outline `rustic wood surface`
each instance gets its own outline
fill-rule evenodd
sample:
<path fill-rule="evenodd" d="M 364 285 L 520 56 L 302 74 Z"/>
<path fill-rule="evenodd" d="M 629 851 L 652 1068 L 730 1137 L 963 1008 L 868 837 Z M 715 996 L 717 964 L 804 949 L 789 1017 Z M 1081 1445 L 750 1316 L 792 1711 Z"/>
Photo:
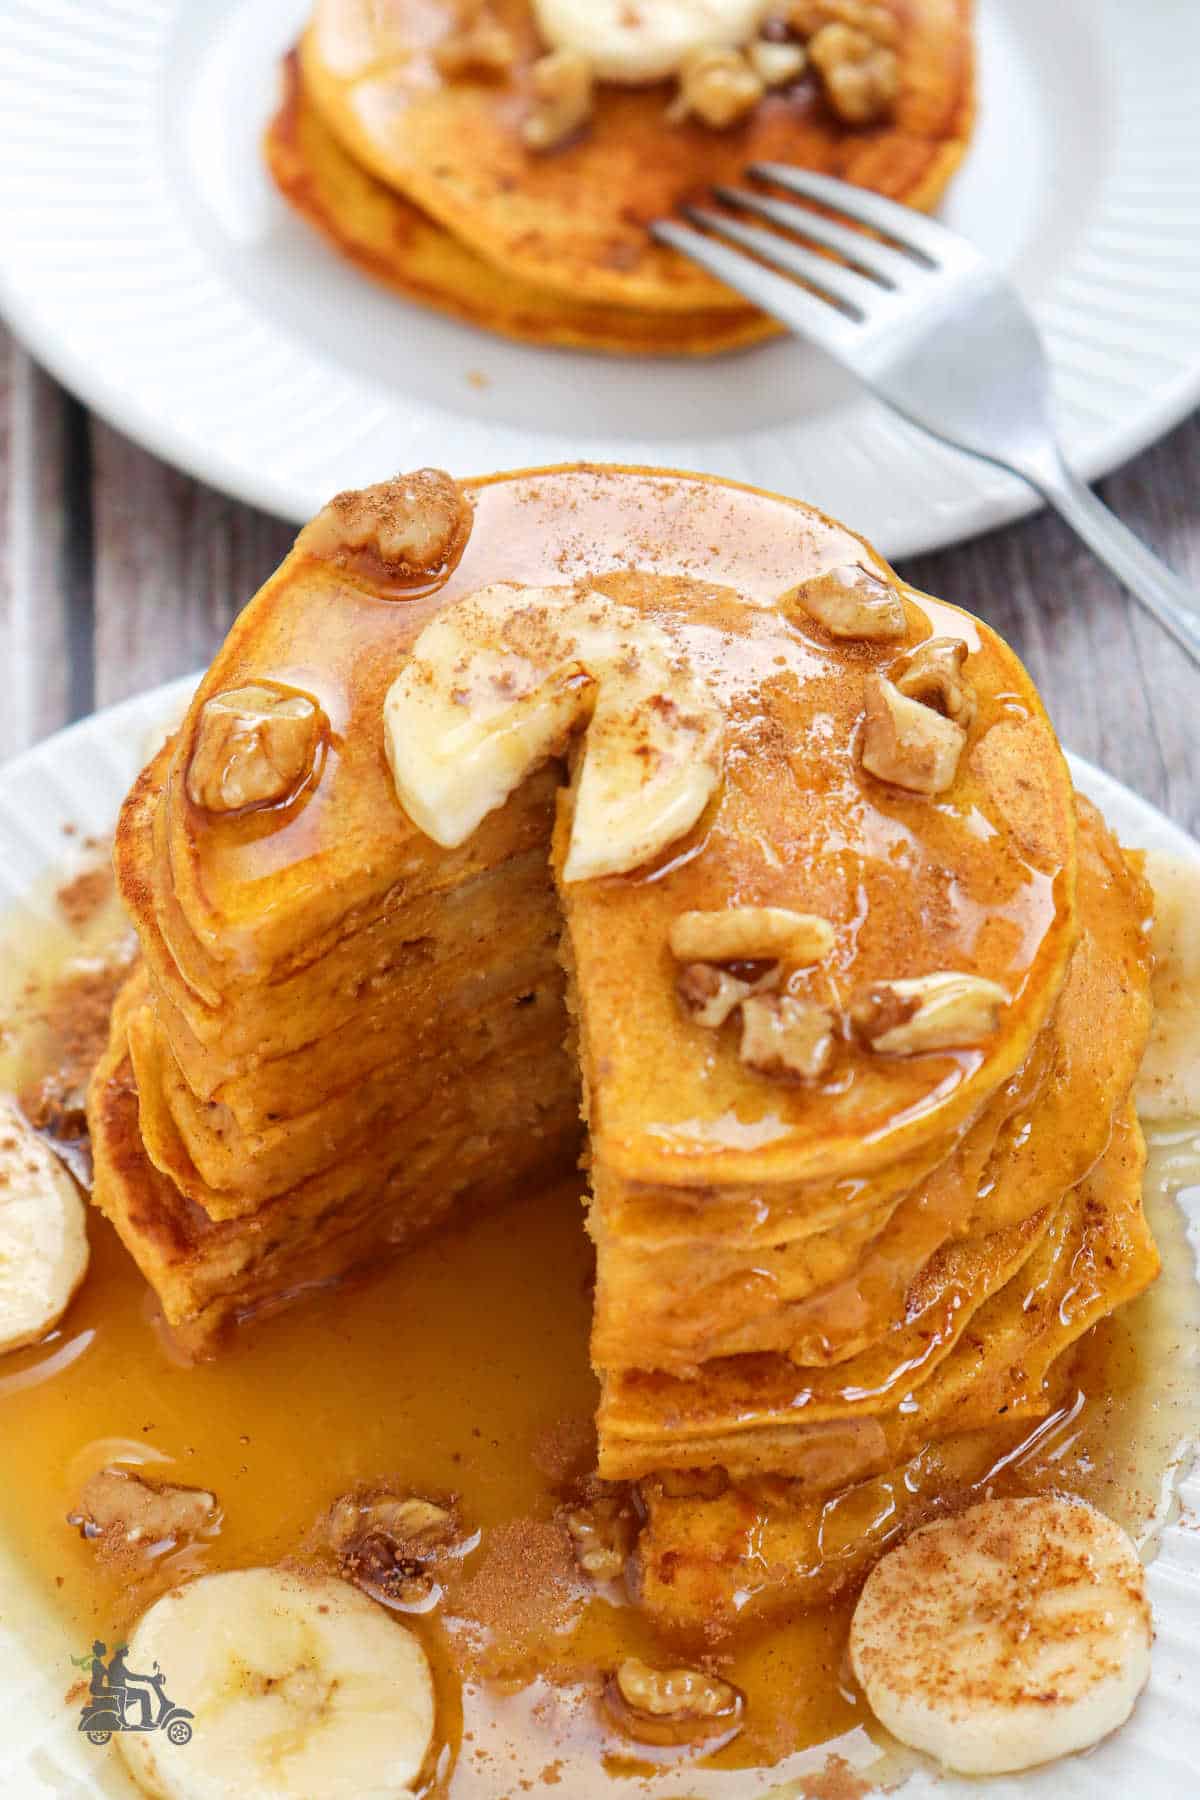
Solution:
<path fill-rule="evenodd" d="M 237 610 L 277 563 L 293 537 L 292 527 L 223 497 L 162 464 L 87 412 L 43 374 L 0 328 L 0 755 L 5 758 L 82 714 L 207 663 Z M 1115 584 L 1056 519 L 1041 516 L 948 551 L 912 560 L 901 570 L 911 581 L 981 614 L 1010 640 L 1029 665 L 1065 741 L 1200 834 L 1200 672 Z M 1200 413 L 1104 483 L 1098 491 L 1114 509 L 1200 591 Z"/>

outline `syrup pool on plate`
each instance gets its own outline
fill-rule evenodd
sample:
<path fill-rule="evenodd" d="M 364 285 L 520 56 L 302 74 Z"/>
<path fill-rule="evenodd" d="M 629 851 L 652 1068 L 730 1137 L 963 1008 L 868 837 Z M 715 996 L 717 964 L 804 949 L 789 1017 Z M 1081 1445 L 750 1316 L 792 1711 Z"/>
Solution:
<path fill-rule="evenodd" d="M 436 1609 L 405 1618 L 422 1636 L 438 1674 L 440 1754 L 431 1790 L 455 1800 L 491 1800 L 552 1787 L 579 1800 L 620 1791 L 656 1796 L 749 1797 L 829 1767 L 844 1773 L 847 1796 L 895 1764 L 845 1668 L 849 1599 L 705 1647 L 711 1667 L 746 1695 L 742 1729 L 717 1751 L 638 1745 L 611 1718 L 603 1699 L 608 1672 L 630 1654 L 658 1663 L 695 1659 L 696 1650 L 657 1633 L 614 1584 L 595 1591 L 581 1581 L 556 1514 L 573 1481 L 593 1466 L 596 1386 L 587 1357 L 592 1272 L 580 1181 L 514 1196 L 501 1213 L 444 1234 L 369 1277 L 315 1293 L 284 1314 L 246 1326 L 215 1361 L 187 1365 L 165 1338 L 148 1290 L 108 1224 L 91 1215 L 91 1271 L 65 1318 L 45 1342 L 0 1361 L 0 1534 L 64 1615 L 77 1642 L 119 1641 L 155 1596 L 186 1576 L 310 1554 L 319 1517 L 347 1489 L 379 1480 L 432 1497 L 456 1495 L 469 1546 Z M 1001 1439 L 978 1492 L 1079 1492 L 1149 1543 L 1169 1508 L 1172 1470 L 1199 1429 L 1200 1291 L 1177 1197 L 1189 1189 L 1200 1206 L 1200 1126 L 1177 1114 L 1153 1126 L 1145 1199 L 1165 1270 L 1151 1290 L 1084 1340 L 1064 1405 L 1017 1444 Z M 3 1082 L 49 1128 L 76 1131 L 79 1085 L 130 944 L 106 877 L 63 889 L 58 926 L 13 925 L 5 934 Z M 108 1559 L 66 1522 L 87 1476 L 109 1463 L 216 1493 L 220 1520 L 201 1540 L 157 1556 L 134 1550 Z M 1165 1031 L 1198 1008 L 1195 984 L 1160 968 Z M 86 1172 L 81 1143 L 67 1143 L 73 1169 Z"/>

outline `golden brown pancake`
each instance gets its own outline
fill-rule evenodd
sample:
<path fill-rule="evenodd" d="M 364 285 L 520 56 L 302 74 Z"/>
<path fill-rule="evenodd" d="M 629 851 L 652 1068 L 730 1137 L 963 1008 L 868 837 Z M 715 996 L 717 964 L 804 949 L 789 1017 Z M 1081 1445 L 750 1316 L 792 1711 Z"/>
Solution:
<path fill-rule="evenodd" d="M 737 182 L 754 161 L 783 161 L 843 178 L 919 208 L 935 206 L 965 152 L 974 114 L 969 0 L 884 0 L 898 22 L 901 89 L 892 120 L 870 128 L 850 127 L 834 117 L 811 82 L 769 94 L 743 123 L 725 131 L 666 121 L 672 88 L 601 86 L 590 128 L 577 140 L 544 155 L 527 151 L 519 130 L 530 101 L 529 68 L 543 52 L 527 0 L 498 0 L 494 10 L 517 44 L 517 62 L 511 82 L 443 81 L 434 59 L 437 45 L 455 27 L 456 9 L 444 0 L 387 0 L 378 8 L 353 0 L 319 0 L 300 49 L 305 90 L 353 159 L 424 210 L 487 261 L 517 279 L 584 301 L 684 312 L 738 303 L 728 289 L 674 252 L 653 245 L 645 228 L 720 182 Z"/>
<path fill-rule="evenodd" d="M 1018 1279 L 979 1311 L 960 1349 L 947 1359 L 918 1410 L 887 1427 L 850 1434 L 834 1425 L 823 1448 L 815 1432 L 807 1480 L 783 1480 L 766 1474 L 707 1490 L 702 1473 L 664 1474 L 641 1484 L 647 1521 L 638 1544 L 638 1593 L 644 1607 L 671 1627 L 710 1633 L 714 1627 L 823 1601 L 857 1582 L 888 1545 L 946 1504 L 962 1504 L 1028 1435 L 1030 1418 L 1044 1417 L 1072 1399 L 1072 1347 L 1112 1306 L 1133 1298 L 1154 1279 L 1159 1262 L 1140 1210 L 1144 1152 L 1131 1110 L 1120 1118 L 1111 1146 Z M 940 1425 L 930 1429 L 934 1410 L 942 1412 Z"/>
<path fill-rule="evenodd" d="M 580 465 L 453 484 L 429 473 L 333 501 L 238 619 L 175 737 L 146 769 L 121 814 L 115 863 L 144 957 L 121 999 L 89 1099 L 98 1200 L 139 1262 L 182 1343 L 212 1353 L 226 1330 L 562 1170 L 587 1142 L 601 1478 L 647 1483 L 642 1587 L 654 1610 L 730 1609 L 739 1520 L 765 1532 L 761 1605 L 775 1604 L 789 1557 L 824 1591 L 859 1555 L 822 1556 L 827 1506 L 916 1461 L 969 1478 L 971 1434 L 1045 1413 L 1079 1334 L 1152 1280 L 1157 1261 L 1140 1212 L 1141 1143 L 1128 1098 L 1148 1024 L 1148 890 L 1092 808 L 1076 801 L 1058 742 L 1026 671 L 986 624 L 904 585 L 862 539 L 802 504 L 695 475 Z M 566 741 L 453 849 L 424 834 L 401 806 L 385 747 L 384 699 L 400 671 L 421 672 L 423 628 L 493 582 L 520 583 L 552 619 L 584 589 L 626 609 L 694 678 L 719 721 L 723 770 L 700 817 L 635 869 L 568 881 L 565 857 L 584 758 Z M 764 1068 L 744 1056 L 737 1028 L 704 1023 L 682 998 L 672 934 L 682 913 L 721 915 L 751 905 L 819 916 L 831 948 L 787 972 L 787 995 L 830 1021 L 829 1053 L 818 1069 Z M 934 794 L 871 771 L 864 762 L 865 711 L 881 677 L 903 680 L 914 652 L 934 638 L 955 643 L 970 701 L 958 761 Z M 300 785 L 225 806 L 195 784 L 233 689 L 298 695 L 320 720 Z M 988 982 L 996 1007 L 968 1032 L 933 1045 L 875 1042 L 861 1024 L 862 997 L 947 970 Z M 808 602 L 845 581 L 888 595 L 890 636 L 831 631 Z M 424 494 L 452 501 L 456 534 L 439 562 L 414 570 L 387 560 L 382 546 L 421 523 Z M 705 1512 L 686 1489 L 696 1470 L 723 1491 Z"/>
<path fill-rule="evenodd" d="M 403 294 L 478 327 L 529 343 L 629 354 L 701 355 L 738 348 L 775 336 L 781 328 L 751 308 L 726 305 L 677 314 L 568 297 L 505 272 L 481 256 L 396 190 L 377 179 L 347 153 L 304 92 L 294 52 L 283 63 L 284 99 L 266 134 L 264 148 L 271 174 L 282 194 L 336 249 L 370 275 Z"/>
<path fill-rule="evenodd" d="M 637 1366 L 686 1372 L 711 1357 L 778 1349 L 796 1364 L 842 1363 L 862 1350 L 913 1306 L 910 1286 L 955 1239 L 1003 1233 L 1076 1184 L 1105 1149 L 1114 1110 L 1131 1088 L 1149 1031 L 1148 944 L 1143 925 L 1150 897 L 1089 802 L 1080 798 L 1080 910 L 1084 926 L 1054 1019 L 1022 1071 L 993 1098 L 950 1156 L 891 1204 L 822 1233 L 798 1235 L 803 1218 L 795 1207 L 769 1205 L 761 1194 L 749 1228 L 706 1216 L 681 1218 L 662 1193 L 617 1207 L 614 1220 L 593 1214 L 592 1232 L 605 1234 L 606 1291 L 598 1311 L 596 1357 L 609 1366 L 620 1367 L 624 1346 L 637 1342 Z"/>

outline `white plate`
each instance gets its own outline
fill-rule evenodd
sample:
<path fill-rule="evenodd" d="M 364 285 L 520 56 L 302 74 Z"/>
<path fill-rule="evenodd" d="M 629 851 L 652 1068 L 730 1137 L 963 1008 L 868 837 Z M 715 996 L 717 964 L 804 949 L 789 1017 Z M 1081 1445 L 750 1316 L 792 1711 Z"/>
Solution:
<path fill-rule="evenodd" d="M 586 457 L 685 466 L 799 494 L 855 525 L 892 557 L 947 543 L 1030 509 L 1033 497 L 1021 484 L 925 439 L 867 398 L 818 353 L 793 341 L 702 364 L 603 358 L 511 346 L 401 301 L 342 264 L 276 198 L 262 170 L 257 141 L 274 99 L 276 56 L 293 39 L 311 0 L 5 0 L 0 15 L 0 304 L 37 354 L 98 411 L 161 455 L 233 494 L 298 521 L 309 518 L 332 492 L 430 461 L 464 474 Z M 1200 7 L 1190 0 L 980 0 L 981 117 L 976 142 L 945 213 L 1016 277 L 1045 329 L 1056 372 L 1061 427 L 1071 459 L 1089 478 L 1114 466 L 1181 418 L 1200 397 L 1200 167 L 1194 110 L 1200 85 Z"/>
<path fill-rule="evenodd" d="M 916 1775 L 903 1788 L 903 1800 L 1129 1800 L 1191 1800 L 1200 1787 L 1200 1717 L 1195 1700 L 1195 1670 L 1200 1657 L 1200 1535 L 1178 1523 L 1167 1526 L 1149 1576 L 1157 1630 L 1151 1683 L 1130 1723 L 1095 1752 L 1020 1778 L 965 1783 Z M 111 831 L 118 805 L 163 728 L 179 719 L 195 682 L 190 677 L 93 716 L 0 768 L 0 919 L 24 907 L 53 908 L 51 884 L 71 855 L 63 825 L 97 836 Z M 0 1540 L 0 1705 L 5 1718 L 0 1740 L 0 1793 L 8 1800 L 133 1800 L 136 1794 L 115 1755 L 96 1753 L 76 1731 L 76 1710 L 62 1698 L 75 1672 L 68 1659 L 79 1647 L 44 1595 L 32 1586 L 13 1547 Z M 1072 759 L 1075 780 L 1099 805 L 1124 841 L 1200 860 L 1200 846 L 1147 803 L 1084 761 Z M 1185 1519 L 1200 1517 L 1200 1478 L 1194 1475 L 1180 1485 Z M 1200 1189 L 1189 1213 L 1193 1242 L 1200 1231 Z M 864 1734 L 857 1734 L 867 1763 L 876 1756 Z M 736 1800 L 738 1781 L 730 1777 L 729 1800 Z"/>

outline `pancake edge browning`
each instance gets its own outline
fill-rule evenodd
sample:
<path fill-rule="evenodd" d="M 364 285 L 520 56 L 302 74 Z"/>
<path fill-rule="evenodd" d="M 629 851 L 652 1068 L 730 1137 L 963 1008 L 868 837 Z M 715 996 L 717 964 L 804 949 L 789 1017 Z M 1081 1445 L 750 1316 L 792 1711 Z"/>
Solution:
<path fill-rule="evenodd" d="M 526 344 L 610 354 L 698 357 L 738 350 L 783 334 L 784 328 L 752 308 L 730 304 L 678 314 L 569 297 L 550 288 L 540 289 L 491 263 L 352 158 L 303 92 L 296 51 L 291 51 L 282 63 L 284 97 L 264 136 L 264 155 L 275 186 L 301 219 L 318 232 L 334 251 L 395 292 L 472 326 Z"/>
<path fill-rule="evenodd" d="M 936 206 L 967 150 L 975 117 L 971 0 L 886 0 L 900 21 L 901 93 L 894 122 L 870 130 L 843 125 L 810 90 L 766 96 L 747 121 L 727 131 L 663 122 L 671 97 L 669 85 L 643 89 L 601 87 L 589 133 L 548 156 L 526 152 L 518 128 L 529 69 L 542 51 L 525 0 L 498 0 L 502 19 L 518 45 L 515 88 L 484 83 L 442 84 L 427 48 L 397 58 L 389 73 L 386 55 L 369 58 L 360 79 L 330 70 L 321 54 L 320 5 L 299 46 L 305 89 L 354 160 L 413 201 L 490 262 L 525 281 L 569 296 L 678 313 L 739 304 L 740 296 L 677 253 L 649 242 L 645 227 L 721 182 L 737 181 L 754 162 L 779 161 L 820 169 L 924 211 Z M 392 120 L 404 118 L 406 137 L 397 143 L 383 142 Z M 404 91 L 405 71 L 411 76 L 414 107 Z M 377 130 L 363 119 L 373 108 Z"/>

